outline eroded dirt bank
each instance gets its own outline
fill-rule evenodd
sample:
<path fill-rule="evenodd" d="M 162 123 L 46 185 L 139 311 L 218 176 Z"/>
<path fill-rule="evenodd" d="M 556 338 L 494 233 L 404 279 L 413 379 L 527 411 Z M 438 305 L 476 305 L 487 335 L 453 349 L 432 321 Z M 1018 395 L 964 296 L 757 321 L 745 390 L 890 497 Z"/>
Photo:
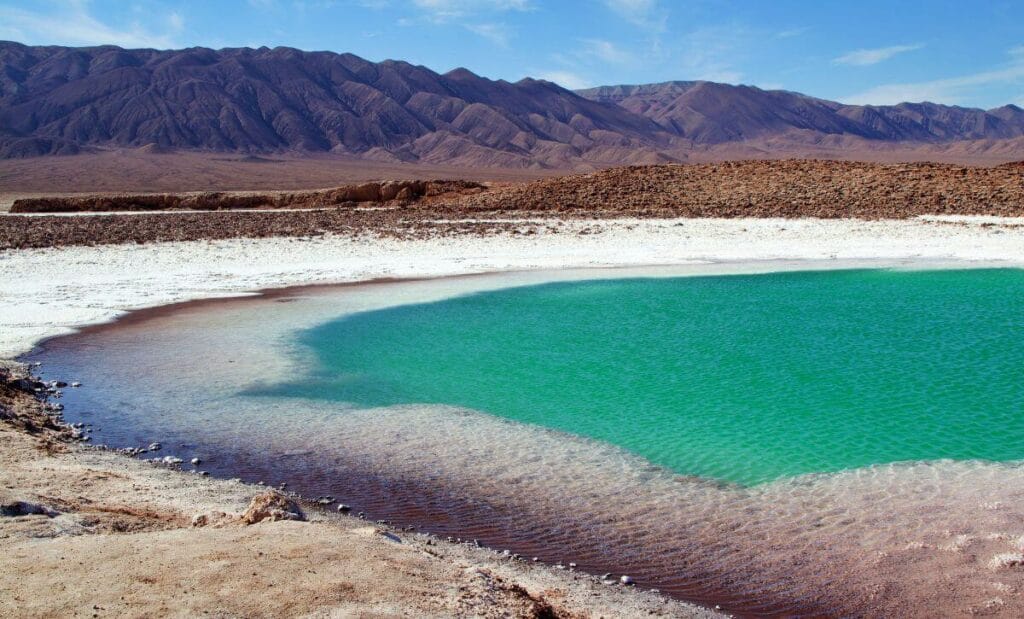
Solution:
<path fill-rule="evenodd" d="M 634 166 L 515 184 L 483 186 L 465 181 L 388 183 L 367 183 L 323 191 L 268 194 L 212 194 L 70 198 L 39 198 L 19 203 L 24 211 L 68 211 L 180 209 L 212 209 L 217 212 L 138 213 L 79 216 L 0 216 L 0 249 L 243 238 L 298 237 L 331 234 L 374 235 L 410 239 L 467 234 L 484 235 L 513 232 L 523 223 L 538 219 L 797 218 L 877 220 L 900 220 L 929 215 L 1024 216 L 1024 167 L 1015 163 L 989 168 L 927 163 L 887 164 L 806 160 L 724 162 L 715 164 Z"/>

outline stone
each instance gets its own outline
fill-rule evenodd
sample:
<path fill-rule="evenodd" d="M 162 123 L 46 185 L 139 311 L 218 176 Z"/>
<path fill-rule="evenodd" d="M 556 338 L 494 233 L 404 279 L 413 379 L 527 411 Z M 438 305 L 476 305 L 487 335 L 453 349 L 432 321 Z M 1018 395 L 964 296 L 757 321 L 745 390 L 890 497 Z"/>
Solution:
<path fill-rule="evenodd" d="M 202 463 L 201 459 L 197 457 L 193 457 L 189 462 L 193 465 L 198 465 Z"/>
<path fill-rule="evenodd" d="M 1016 552 L 996 554 L 991 558 L 989 565 L 990 569 L 996 570 L 1013 568 L 1018 569 L 1024 567 L 1024 553 Z"/>
<path fill-rule="evenodd" d="M 348 505 L 344 504 L 339 504 L 337 507 L 337 511 L 342 513 L 346 513 L 350 511 L 351 509 L 352 508 Z"/>
<path fill-rule="evenodd" d="M 406 188 L 403 183 L 392 181 L 388 181 L 381 184 L 379 191 L 380 191 L 379 199 L 385 202 L 393 200 L 398 196 L 400 192 Z"/>
<path fill-rule="evenodd" d="M 10 500 L 0 503 L 0 516 L 11 517 L 34 515 L 43 515 L 51 518 L 59 515 L 59 512 L 43 505 L 26 501 L 16 500 Z"/>
<path fill-rule="evenodd" d="M 183 461 L 182 459 L 174 456 L 166 456 L 160 461 L 168 465 L 173 465 L 182 463 Z"/>
<path fill-rule="evenodd" d="M 191 526 L 196 527 L 215 526 L 224 524 L 233 520 L 233 518 L 224 512 L 220 511 L 214 511 L 209 513 L 197 514 L 191 519 Z"/>
<path fill-rule="evenodd" d="M 635 584 L 634 579 L 627 575 L 622 575 L 619 580 L 621 584 L 629 586 Z"/>
<path fill-rule="evenodd" d="M 301 521 L 305 520 L 305 516 L 299 506 L 292 500 L 278 491 L 272 490 L 255 495 L 241 518 L 243 522 L 250 525 L 267 520 L 273 521 L 286 520 L 296 520 Z"/>

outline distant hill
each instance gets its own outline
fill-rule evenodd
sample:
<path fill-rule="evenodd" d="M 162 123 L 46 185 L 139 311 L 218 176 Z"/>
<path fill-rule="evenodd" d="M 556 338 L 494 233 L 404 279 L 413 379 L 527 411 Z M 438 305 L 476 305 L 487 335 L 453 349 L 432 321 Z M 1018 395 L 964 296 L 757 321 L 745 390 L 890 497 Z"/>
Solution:
<path fill-rule="evenodd" d="M 334 153 L 389 163 L 408 162 L 465 167 L 566 169 L 683 160 L 712 148 L 741 155 L 794 152 L 810 146 L 849 150 L 907 143 L 948 144 L 966 140 L 983 141 L 970 149 L 999 148 L 1013 156 L 1024 133 L 1024 111 L 1014 105 L 987 111 L 928 104 L 906 104 L 884 107 L 843 105 L 794 93 L 703 82 L 677 82 L 640 86 L 613 86 L 573 92 L 545 80 L 493 81 L 460 68 L 444 74 L 400 61 L 370 62 L 354 55 L 275 48 L 127 50 L 112 46 L 82 48 L 29 46 L 0 41 L 0 159 L 134 148 L 153 155 L 180 150 L 242 153 L 249 155 Z"/>
<path fill-rule="evenodd" d="M 793 92 L 699 81 L 677 82 L 628 86 L 606 86 L 577 91 L 582 96 L 595 101 L 615 104 L 654 121 L 666 131 L 701 144 L 715 144 L 783 135 L 797 131 L 829 135 L 848 135 L 872 140 L 900 142 L 905 141 L 933 143 L 967 140 L 1014 138 L 1024 136 L 1024 110 L 1012 104 L 989 111 L 928 103 L 903 103 L 891 106 L 866 106 L 846 105 Z"/>

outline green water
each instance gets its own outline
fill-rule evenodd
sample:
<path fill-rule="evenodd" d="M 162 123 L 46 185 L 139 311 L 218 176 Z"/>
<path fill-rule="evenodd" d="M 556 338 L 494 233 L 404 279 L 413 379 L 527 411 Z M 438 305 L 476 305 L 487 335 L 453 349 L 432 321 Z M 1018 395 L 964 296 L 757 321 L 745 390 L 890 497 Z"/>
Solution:
<path fill-rule="evenodd" d="M 468 407 L 510 419 L 554 428 L 618 445 L 680 473 L 750 484 L 810 472 L 825 472 L 903 460 L 960 459 L 1016 460 L 1024 458 L 1024 271 L 1012 269 L 908 272 L 869 270 L 560 283 L 510 289 L 353 315 L 300 333 L 300 342 L 312 351 L 315 363 L 301 380 L 261 391 L 262 395 L 310 397 L 373 406 L 412 403 L 441 403 Z"/>

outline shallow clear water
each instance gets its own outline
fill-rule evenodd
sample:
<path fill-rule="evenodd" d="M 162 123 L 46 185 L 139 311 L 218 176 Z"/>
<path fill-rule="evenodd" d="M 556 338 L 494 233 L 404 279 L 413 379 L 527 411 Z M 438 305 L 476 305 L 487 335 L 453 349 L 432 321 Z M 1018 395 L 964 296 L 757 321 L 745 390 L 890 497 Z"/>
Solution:
<path fill-rule="evenodd" d="M 313 353 L 314 366 L 292 383 L 249 391 L 249 395 L 303 397 L 372 407 L 408 403 L 436 403 L 463 406 L 612 443 L 677 472 L 747 484 L 811 472 L 825 472 L 907 460 L 962 459 L 1013 460 L 1024 458 L 1024 270 L 995 269 L 962 271 L 905 271 L 871 270 L 569 282 L 505 289 L 351 315 L 301 332 L 298 340 Z"/>

